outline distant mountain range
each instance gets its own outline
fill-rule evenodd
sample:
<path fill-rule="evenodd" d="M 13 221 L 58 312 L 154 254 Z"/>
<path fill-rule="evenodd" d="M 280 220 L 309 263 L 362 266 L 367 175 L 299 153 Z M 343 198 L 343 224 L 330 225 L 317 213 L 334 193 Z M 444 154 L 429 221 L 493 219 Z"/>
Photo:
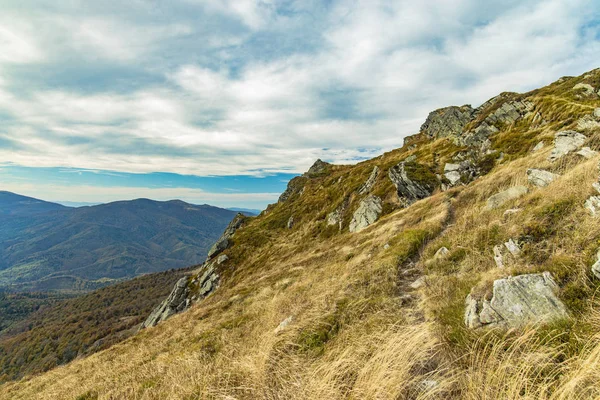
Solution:
<path fill-rule="evenodd" d="M 210 246 L 217 240 L 236 212 L 207 205 L 193 205 L 177 200 L 162 202 L 143 199 L 117 202 L 86 207 L 72 208 L 8 192 L 0 192 L 0 289 L 22 291 L 45 291 L 49 290 L 86 291 L 143 274 L 194 265 L 203 261 Z"/>

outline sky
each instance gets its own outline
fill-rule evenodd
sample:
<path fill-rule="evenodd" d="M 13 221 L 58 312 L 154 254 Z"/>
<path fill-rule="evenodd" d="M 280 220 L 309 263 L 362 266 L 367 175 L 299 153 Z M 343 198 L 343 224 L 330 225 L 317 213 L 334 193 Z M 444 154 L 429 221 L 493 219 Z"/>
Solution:
<path fill-rule="evenodd" d="M 290 178 L 306 170 L 318 158 L 335 163 L 354 163 L 402 146 L 404 136 L 416 133 L 430 111 L 447 105 L 479 104 L 503 91 L 527 91 L 550 83 L 564 75 L 579 75 L 600 65 L 600 2 L 593 0 L 440 0 L 436 1 L 336 0 L 114 0 L 92 1 L 0 0 L 0 189 L 53 201 L 94 203 L 143 197 L 161 200 L 177 198 L 197 204 L 259 208 L 276 201 Z"/>

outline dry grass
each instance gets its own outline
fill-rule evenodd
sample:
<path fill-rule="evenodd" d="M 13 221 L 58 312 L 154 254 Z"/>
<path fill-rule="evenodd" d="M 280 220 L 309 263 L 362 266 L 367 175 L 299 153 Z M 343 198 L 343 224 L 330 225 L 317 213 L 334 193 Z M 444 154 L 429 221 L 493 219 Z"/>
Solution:
<path fill-rule="evenodd" d="M 537 153 L 529 153 L 530 146 L 543 138 L 549 145 L 554 130 L 573 126 L 575 117 L 599 105 L 559 96 L 575 83 L 569 81 L 534 92 L 534 99 L 549 125 L 528 133 L 512 127 L 498 135 L 497 141 L 508 141 L 506 159 L 490 173 L 467 186 L 440 193 L 400 211 L 393 211 L 393 195 L 386 198 L 388 213 L 378 223 L 355 235 L 325 228 L 325 217 L 348 197 L 351 210 L 360 198 L 352 194 L 377 164 L 382 171 L 373 192 L 388 193 L 393 189 L 386 177 L 387 169 L 410 154 L 417 154 L 420 162 L 434 161 L 433 153 L 439 153 L 438 170 L 459 148 L 449 147 L 447 139 L 426 143 L 416 136 L 419 148 L 397 150 L 353 167 L 334 167 L 331 175 L 314 179 L 287 204 L 274 207 L 236 234 L 221 289 L 192 309 L 107 350 L 36 377 L 0 387 L 1 399 L 448 399 L 591 399 L 600 397 L 599 367 L 600 357 L 599 312 L 591 304 L 598 285 L 590 276 L 589 267 L 600 239 L 600 225 L 583 209 L 583 202 L 592 192 L 591 184 L 598 178 L 597 159 L 589 160 L 570 156 L 553 165 L 547 162 L 550 146 Z M 562 286 L 560 295 L 571 311 L 571 319 L 547 326 L 534 326 L 506 333 L 468 331 L 463 325 L 464 298 L 473 289 L 485 294 L 493 280 L 505 275 L 550 270 Z M 511 186 L 527 184 L 526 168 L 547 168 L 563 176 L 546 188 L 536 188 L 496 210 L 485 211 L 486 198 Z M 523 242 L 523 256 L 509 261 L 506 269 L 496 268 L 491 248 L 513 237 Z M 447 260 L 432 261 L 432 255 L 443 245 L 451 251 Z M 416 291 L 408 285 L 425 272 L 425 285 Z M 291 315 L 294 321 L 279 333 L 274 330 Z M 292 214 L 297 224 L 289 231 L 284 225 Z M 507 208 L 523 208 L 518 214 L 503 216 Z"/>

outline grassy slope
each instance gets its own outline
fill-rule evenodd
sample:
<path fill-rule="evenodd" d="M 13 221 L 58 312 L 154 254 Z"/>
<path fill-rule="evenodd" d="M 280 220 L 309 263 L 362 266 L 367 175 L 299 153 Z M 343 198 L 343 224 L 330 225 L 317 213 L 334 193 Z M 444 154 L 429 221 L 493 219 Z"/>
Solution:
<path fill-rule="evenodd" d="M 505 128 L 493 139 L 493 147 L 506 152 L 503 160 L 487 175 L 467 186 L 436 194 L 399 211 L 386 170 L 413 152 L 437 172 L 457 149 L 446 140 L 426 142 L 416 137 L 418 148 L 397 150 L 355 166 L 335 166 L 325 175 L 308 180 L 303 193 L 251 220 L 235 236 L 219 291 L 190 310 L 109 349 L 36 377 L 0 387 L 0 396 L 17 399 L 77 399 L 316 398 L 386 399 L 441 398 L 479 399 L 484 398 L 572 399 L 600 397 L 600 384 L 597 369 L 600 362 L 600 338 L 596 332 L 598 317 L 593 301 L 598 282 L 591 279 L 589 269 L 600 238 L 600 226 L 583 210 L 583 202 L 592 192 L 591 184 L 597 179 L 599 156 L 589 161 L 572 155 L 551 166 L 546 161 L 554 131 L 575 126 L 575 121 L 600 105 L 600 101 L 576 99 L 570 89 L 585 78 L 571 78 L 525 95 L 549 123 L 532 129 L 530 119 Z M 541 328 L 530 327 L 507 333 L 468 331 L 462 325 L 463 300 L 473 285 L 484 294 L 493 279 L 507 274 L 551 270 L 561 285 L 561 297 L 570 308 L 571 319 Z M 326 216 L 348 197 L 352 211 L 361 199 L 354 193 L 376 164 L 382 171 L 373 192 L 385 198 L 385 217 L 357 235 L 326 227 Z M 525 169 L 531 167 L 549 168 L 564 175 L 546 189 L 536 189 L 496 211 L 484 211 L 485 199 L 511 185 L 526 183 Z M 523 256 L 501 271 L 493 263 L 492 247 L 511 237 L 527 240 Z M 448 261 L 431 261 L 432 255 L 444 244 L 452 251 Z M 588 132 L 590 146 L 598 151 L 600 132 Z M 426 283 L 416 291 L 408 285 L 424 273 Z M 292 323 L 279 333 L 274 332 L 281 321 L 293 315 Z M 541 139 L 548 145 L 542 151 L 531 154 L 530 149 Z M 504 209 L 522 207 L 522 213 L 504 218 Z M 296 222 L 293 230 L 285 230 L 285 224 L 292 214 Z M 600 74 L 584 80 L 600 87 Z"/>

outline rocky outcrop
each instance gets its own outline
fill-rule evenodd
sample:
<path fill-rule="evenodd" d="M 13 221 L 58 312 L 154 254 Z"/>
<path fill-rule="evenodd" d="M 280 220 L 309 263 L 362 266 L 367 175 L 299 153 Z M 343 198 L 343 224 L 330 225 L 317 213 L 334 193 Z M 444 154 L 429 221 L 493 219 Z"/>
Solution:
<path fill-rule="evenodd" d="M 141 329 L 154 326 L 160 322 L 165 320 L 171 316 L 184 310 L 189 307 L 190 300 L 189 297 L 190 290 L 188 285 L 189 277 L 184 277 L 177 282 L 169 296 L 160 305 L 156 307 L 144 322 L 141 327 Z"/>
<path fill-rule="evenodd" d="M 342 203 L 332 212 L 328 214 L 327 219 L 327 226 L 338 225 L 340 232 L 343 228 L 343 222 L 345 213 L 350 201 L 350 197 L 346 197 Z"/>
<path fill-rule="evenodd" d="M 297 194 L 301 194 L 306 183 L 307 178 L 303 176 L 299 176 L 294 178 L 289 181 L 285 191 L 281 194 L 278 200 L 279 203 L 285 202 Z"/>
<path fill-rule="evenodd" d="M 461 107 L 453 106 L 436 110 L 430 113 L 420 130 L 430 138 L 436 139 L 446 137 L 457 137 L 461 135 L 466 125 L 472 120 L 475 110 L 469 105 L 465 105 Z"/>
<path fill-rule="evenodd" d="M 578 132 L 574 131 L 560 131 L 555 134 L 554 144 L 554 148 L 551 153 L 549 157 L 548 156 L 549 161 L 555 161 L 560 158 L 571 152 L 575 151 L 582 147 L 588 137 Z"/>
<path fill-rule="evenodd" d="M 600 215 L 600 196 L 591 196 L 585 201 L 584 205 L 585 207 L 590 213 L 593 217 Z"/>
<path fill-rule="evenodd" d="M 491 327 L 516 328 L 531 323 L 547 322 L 568 316 L 566 308 L 557 295 L 558 287 L 549 272 L 538 274 L 530 274 L 511 277 L 494 281 L 491 299 L 477 299 L 471 295 L 467 296 L 464 320 L 466 326 L 470 328 Z"/>
<path fill-rule="evenodd" d="M 578 98 L 584 98 L 597 97 L 596 91 L 592 85 L 585 83 L 578 83 L 572 89 L 576 94 L 575 96 Z"/>
<path fill-rule="evenodd" d="M 287 222 L 286 227 L 287 225 L 287 229 L 292 229 L 294 225 L 294 217 L 292 216 L 291 215 Z"/>
<path fill-rule="evenodd" d="M 509 201 L 516 199 L 528 193 L 528 188 L 524 186 L 514 186 L 506 190 L 496 194 L 490 197 L 487 201 L 486 206 L 486 210 L 492 210 L 497 208 Z"/>
<path fill-rule="evenodd" d="M 240 228 L 244 221 L 246 217 L 242 213 L 238 213 L 230 223 L 223 234 L 211 248 L 208 253 L 208 261 L 229 247 L 231 238 L 233 237 L 236 231 Z"/>
<path fill-rule="evenodd" d="M 371 190 L 375 184 L 379 174 L 379 169 L 376 165 L 372 171 L 369 177 L 365 183 L 359 188 L 358 192 L 361 196 L 362 195 L 366 194 L 371 191 Z"/>
<path fill-rule="evenodd" d="M 582 148 L 575 153 L 587 159 L 590 159 L 594 157 L 598 154 L 598 152 L 593 150 L 589 147 L 584 147 Z"/>
<path fill-rule="evenodd" d="M 377 221 L 382 211 L 382 202 L 380 198 L 376 196 L 370 195 L 361 201 L 358 208 L 355 212 L 349 226 L 350 232 L 358 232 Z"/>
<path fill-rule="evenodd" d="M 390 179 L 396 187 L 398 196 L 405 207 L 420 199 L 428 197 L 432 194 L 438 183 L 437 177 L 426 166 L 413 162 L 402 162 L 390 169 L 388 174 Z"/>
<path fill-rule="evenodd" d="M 444 189 L 455 186 L 472 181 L 478 174 L 477 169 L 474 164 L 470 161 L 465 160 L 458 163 L 446 163 L 444 167 L 444 176 L 447 181 L 445 185 Z"/>
<path fill-rule="evenodd" d="M 319 176 L 327 172 L 328 168 L 332 165 L 328 163 L 321 160 L 322 159 L 317 159 L 315 162 L 303 176 L 310 178 L 318 177 Z"/>
<path fill-rule="evenodd" d="M 551 182 L 560 177 L 560 175 L 550 172 L 546 170 L 536 169 L 528 169 L 527 172 L 528 182 L 533 185 L 539 187 L 544 187 L 548 186 Z"/>

